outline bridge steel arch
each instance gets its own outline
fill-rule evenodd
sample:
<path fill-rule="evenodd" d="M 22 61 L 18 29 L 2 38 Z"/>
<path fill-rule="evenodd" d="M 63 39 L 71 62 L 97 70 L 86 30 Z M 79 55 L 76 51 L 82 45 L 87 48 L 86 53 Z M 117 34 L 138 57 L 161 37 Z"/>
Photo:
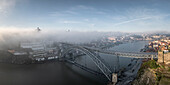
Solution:
<path fill-rule="evenodd" d="M 95 64 L 102 72 L 107 78 L 110 82 L 111 81 L 112 75 L 118 75 L 113 73 L 112 73 L 108 67 L 103 63 L 100 57 L 101 56 L 97 56 L 92 52 L 85 48 L 78 46 L 72 46 L 70 47 L 64 51 L 64 52 L 61 56 L 61 58 L 65 58 L 63 57 L 72 50 L 78 50 L 89 56 Z"/>

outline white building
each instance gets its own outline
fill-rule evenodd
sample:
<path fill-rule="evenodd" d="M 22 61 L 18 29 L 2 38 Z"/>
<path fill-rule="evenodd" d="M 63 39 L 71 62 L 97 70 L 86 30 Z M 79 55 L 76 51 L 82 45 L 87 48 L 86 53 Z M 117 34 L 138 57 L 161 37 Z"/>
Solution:
<path fill-rule="evenodd" d="M 53 42 L 34 42 L 30 43 L 21 43 L 20 46 L 22 48 L 28 48 L 32 49 L 33 53 L 32 51 L 32 56 L 35 57 L 45 57 L 47 52 L 48 52 L 55 49 L 56 48 L 52 48 L 52 46 Z"/>
<path fill-rule="evenodd" d="M 33 50 L 42 50 L 43 49 L 44 51 L 45 48 L 43 43 L 22 43 L 21 42 L 20 47 L 25 48 L 31 48 Z"/>
<path fill-rule="evenodd" d="M 37 57 L 37 56 L 41 57 L 45 56 L 45 48 L 44 43 L 38 42 L 34 43 L 21 43 L 20 46 L 22 48 L 29 48 L 33 50 L 33 57 Z"/>

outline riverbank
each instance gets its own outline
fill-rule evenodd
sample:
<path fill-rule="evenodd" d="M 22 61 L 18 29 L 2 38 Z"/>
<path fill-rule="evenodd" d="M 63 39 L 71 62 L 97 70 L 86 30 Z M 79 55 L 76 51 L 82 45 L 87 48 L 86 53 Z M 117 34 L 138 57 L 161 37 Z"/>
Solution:
<path fill-rule="evenodd" d="M 151 61 L 144 62 L 138 72 L 137 77 L 131 84 L 134 85 L 169 85 L 170 83 L 170 66 L 158 64 L 155 60 L 149 60 Z"/>
<path fill-rule="evenodd" d="M 42 61 L 32 60 L 32 59 L 27 56 L 29 55 L 15 56 L 6 51 L 4 51 L 0 50 L 0 63 L 16 64 L 22 65 L 31 64 L 39 64 L 40 63 L 41 64 L 51 62 L 55 61 L 53 62 L 59 61 L 58 58 L 49 59 L 48 57 L 44 58 L 44 60 Z"/>
<path fill-rule="evenodd" d="M 127 85 L 134 80 L 140 67 L 142 63 L 142 59 L 138 59 L 136 60 L 134 65 L 129 67 L 130 68 L 125 69 L 120 73 L 118 74 L 120 74 L 118 79 L 120 80 L 117 82 L 117 85 Z"/>

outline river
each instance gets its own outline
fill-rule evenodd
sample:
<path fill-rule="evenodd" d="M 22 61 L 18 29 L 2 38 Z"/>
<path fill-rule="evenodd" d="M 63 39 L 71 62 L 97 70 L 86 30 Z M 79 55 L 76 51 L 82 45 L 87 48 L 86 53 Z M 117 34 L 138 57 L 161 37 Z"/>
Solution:
<path fill-rule="evenodd" d="M 68 84 L 75 85 L 101 85 L 106 83 L 107 79 L 102 76 L 92 74 L 81 69 L 76 67 L 76 66 L 68 64 L 65 64 L 61 62 L 49 62 L 51 63 L 39 64 L 21 65 L 11 64 L 7 64 L 1 63 L 0 66 L 0 85 L 70 85 Z M 128 64 L 131 63 L 131 58 L 127 58 L 121 57 L 119 59 L 119 63 L 120 64 L 116 63 L 117 58 L 115 57 L 117 56 L 104 54 L 99 53 L 99 54 L 105 62 L 107 62 L 111 68 L 112 71 L 116 69 L 114 68 L 119 65 L 121 69 L 122 68 L 128 68 Z M 129 43 L 121 44 L 119 45 L 109 49 L 110 50 L 114 50 L 125 52 L 139 52 L 141 48 L 143 48 L 149 42 L 145 41 L 140 41 L 138 42 Z M 101 72 L 95 65 L 92 61 L 88 56 L 82 56 L 78 58 L 77 57 L 76 62 L 82 65 L 84 65 L 94 70 Z"/>

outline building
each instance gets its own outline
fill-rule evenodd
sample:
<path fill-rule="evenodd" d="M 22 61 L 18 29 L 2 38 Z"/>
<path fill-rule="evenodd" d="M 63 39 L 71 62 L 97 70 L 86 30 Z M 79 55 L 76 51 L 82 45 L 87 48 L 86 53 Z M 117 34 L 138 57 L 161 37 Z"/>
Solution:
<path fill-rule="evenodd" d="M 7 51 L 15 56 L 19 56 L 20 54 L 20 56 L 25 55 L 27 55 L 27 52 L 21 51 L 11 50 L 9 50 Z"/>
<path fill-rule="evenodd" d="M 170 52 L 158 51 L 158 63 L 161 63 L 170 64 Z"/>
<path fill-rule="evenodd" d="M 156 35 L 155 35 L 151 37 L 157 39 L 161 37 L 162 36 Z"/>
<path fill-rule="evenodd" d="M 38 42 L 34 43 L 21 43 L 20 46 L 22 48 L 28 49 L 29 48 L 33 50 L 32 55 L 34 57 L 38 57 L 36 56 L 40 57 L 44 57 L 46 55 L 45 52 L 45 47 L 44 43 Z"/>
<path fill-rule="evenodd" d="M 43 61 L 47 59 L 50 60 L 58 58 L 57 53 L 58 55 L 58 50 L 57 52 L 56 47 L 53 46 L 54 43 L 50 41 L 46 42 L 37 42 L 25 43 L 21 43 L 20 46 L 22 49 L 31 49 L 32 51 L 27 52 L 29 53 L 29 57 L 33 60 L 39 61 Z"/>

